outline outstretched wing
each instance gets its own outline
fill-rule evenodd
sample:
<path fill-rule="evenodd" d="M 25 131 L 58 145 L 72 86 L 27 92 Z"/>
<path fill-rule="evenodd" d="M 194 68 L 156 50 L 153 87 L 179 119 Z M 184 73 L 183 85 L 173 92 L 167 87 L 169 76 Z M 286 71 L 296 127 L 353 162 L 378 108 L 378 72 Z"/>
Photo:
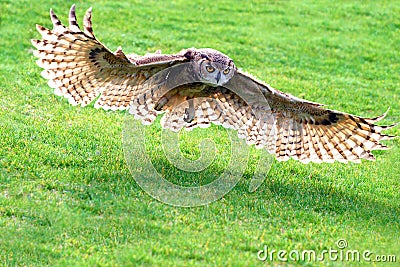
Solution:
<path fill-rule="evenodd" d="M 359 162 L 363 159 L 372 160 L 376 159 L 370 151 L 388 149 L 380 141 L 395 138 L 381 132 L 395 126 L 379 126 L 374 123 L 383 119 L 387 113 L 375 118 L 365 118 L 323 108 L 321 104 L 303 100 L 277 90 L 245 73 L 238 71 L 225 87 L 211 88 L 200 93 L 198 97 L 187 101 L 183 101 L 164 115 L 162 122 L 164 127 L 176 131 L 182 128 L 206 127 L 212 123 L 237 130 L 240 137 L 245 139 L 248 144 L 254 144 L 259 148 L 265 148 L 279 160 L 283 161 L 292 158 L 304 163 L 313 162 Z"/>
<path fill-rule="evenodd" d="M 92 28 L 91 17 L 91 9 L 87 10 L 84 20 L 84 31 L 80 29 L 76 21 L 75 5 L 72 5 L 69 15 L 69 28 L 63 25 L 51 9 L 50 12 L 51 19 L 54 26 L 51 31 L 37 24 L 37 30 L 42 34 L 42 40 L 32 40 L 32 44 L 38 49 L 33 53 L 38 57 L 37 64 L 43 68 L 42 76 L 49 80 L 48 85 L 55 89 L 55 93 L 68 98 L 71 104 L 85 106 L 101 95 L 95 103 L 95 107 L 114 110 L 123 110 L 128 108 L 137 95 L 144 95 L 141 85 L 150 77 L 159 71 L 169 66 L 187 60 L 182 54 L 170 55 L 155 54 L 144 56 L 125 55 L 120 48 L 113 53 L 95 38 Z M 135 106 L 140 111 L 136 112 L 142 115 L 141 120 L 153 120 L 157 114 L 151 107 Z"/>
<path fill-rule="evenodd" d="M 269 106 L 262 112 L 269 117 L 266 121 L 263 117 L 254 121 L 256 127 L 247 127 L 247 140 L 256 140 L 255 144 L 259 146 L 269 145 L 268 150 L 276 155 L 278 160 L 287 160 L 291 157 L 302 162 L 332 162 L 336 160 L 342 162 L 360 162 L 360 159 L 375 160 L 370 151 L 388 149 L 380 141 L 395 138 L 381 132 L 397 125 L 381 126 L 374 124 L 383 119 L 387 113 L 375 118 L 364 118 L 333 110 L 325 109 L 320 104 L 303 100 L 279 91 L 245 73 L 239 71 L 230 82 L 229 86 L 238 90 L 253 92 L 259 90 L 265 98 Z M 258 136 L 268 134 L 267 143 L 262 139 L 258 140 Z M 273 116 L 272 128 L 270 130 L 267 122 Z M 251 103 L 256 111 L 261 107 Z"/>

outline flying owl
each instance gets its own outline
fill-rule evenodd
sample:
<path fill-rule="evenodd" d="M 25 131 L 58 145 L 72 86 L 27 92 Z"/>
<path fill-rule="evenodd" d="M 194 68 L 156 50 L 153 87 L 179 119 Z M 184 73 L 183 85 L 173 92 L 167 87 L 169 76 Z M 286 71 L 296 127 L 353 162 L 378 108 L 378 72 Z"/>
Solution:
<path fill-rule="evenodd" d="M 74 4 L 69 11 L 69 27 L 63 25 L 51 9 L 50 16 L 54 26 L 51 31 L 37 24 L 37 29 L 42 36 L 42 40 L 31 40 L 36 49 L 33 54 L 38 57 L 37 64 L 44 69 L 41 74 L 55 90 L 55 94 L 66 97 L 72 105 L 86 106 L 96 99 L 94 107 L 109 110 L 127 110 L 145 124 L 151 124 L 159 114 L 164 113 L 161 123 L 163 128 L 178 131 L 183 128 L 208 127 L 210 123 L 237 130 L 239 137 L 244 138 L 248 144 L 253 144 L 258 148 L 264 148 L 281 160 L 295 159 L 303 163 L 314 162 L 359 162 L 363 159 L 374 160 L 371 150 L 388 149 L 380 141 L 396 138 L 381 132 L 397 125 L 379 126 L 374 123 L 383 119 L 387 113 L 375 118 L 364 118 L 333 110 L 326 109 L 320 104 L 300 99 L 277 90 L 237 68 L 233 60 L 217 50 L 188 48 L 176 54 L 162 54 L 158 52 L 141 56 L 133 54 L 126 55 L 120 47 L 113 53 L 95 38 L 92 28 L 91 8 L 85 13 L 83 31 L 78 27 Z"/>

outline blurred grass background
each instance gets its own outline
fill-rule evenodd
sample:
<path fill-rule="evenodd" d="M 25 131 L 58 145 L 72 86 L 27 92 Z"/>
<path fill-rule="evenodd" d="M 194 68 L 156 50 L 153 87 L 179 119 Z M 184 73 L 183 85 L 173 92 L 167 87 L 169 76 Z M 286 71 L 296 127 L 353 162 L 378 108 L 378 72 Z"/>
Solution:
<path fill-rule="evenodd" d="M 121 137 L 125 114 L 70 106 L 65 99 L 55 96 L 40 74 L 41 69 L 35 65 L 30 39 L 40 37 L 35 28 L 36 23 L 51 28 L 48 9 L 52 8 L 65 24 L 70 6 L 76 2 L 79 22 L 87 8 L 93 5 L 93 26 L 97 38 L 114 51 L 120 44 L 125 52 L 141 54 L 161 49 L 165 53 L 173 53 L 189 47 L 211 47 L 227 54 L 235 60 L 236 65 L 281 90 L 306 99 L 326 104 L 331 108 L 367 117 L 375 117 L 391 107 L 385 123 L 399 122 L 400 97 L 400 1 L 255 1 L 245 4 L 238 1 L 175 1 L 169 2 L 147 1 L 1 1 L 0 7 L 0 263 L 6 266 L 106 266 L 151 265 L 160 266 L 207 265 L 248 266 L 263 265 L 257 259 L 257 251 L 268 245 L 272 250 L 337 249 L 335 242 L 341 238 L 347 239 L 350 249 L 369 250 L 376 254 L 395 254 L 400 262 L 400 219 L 399 139 L 387 143 L 392 150 L 374 152 L 378 161 L 359 164 L 303 164 L 293 161 L 274 163 L 263 184 L 255 193 L 248 193 L 248 180 L 244 179 L 224 198 L 207 206 L 195 208 L 181 208 L 164 205 L 144 193 L 131 176 L 125 162 Z M 204 135 L 200 130 L 188 134 L 182 147 L 188 157 L 196 157 L 195 145 L 191 141 Z M 344 262 L 300 262 L 289 263 L 312 266 L 348 264 Z M 212 166 L 216 173 L 224 171 L 222 160 Z M 223 130 L 212 126 L 210 134 L 224 136 Z M 156 137 L 148 150 L 157 152 L 159 145 Z M 250 178 L 256 166 L 248 166 L 245 176 Z M 161 153 L 152 153 L 153 160 L 163 159 Z M 150 130 L 156 135 L 160 127 L 154 124 Z M 218 144 L 228 149 L 226 142 L 221 139 Z M 397 127 L 388 133 L 400 135 Z M 188 183 L 197 183 L 189 177 Z M 179 179 L 186 179 L 182 172 Z"/>

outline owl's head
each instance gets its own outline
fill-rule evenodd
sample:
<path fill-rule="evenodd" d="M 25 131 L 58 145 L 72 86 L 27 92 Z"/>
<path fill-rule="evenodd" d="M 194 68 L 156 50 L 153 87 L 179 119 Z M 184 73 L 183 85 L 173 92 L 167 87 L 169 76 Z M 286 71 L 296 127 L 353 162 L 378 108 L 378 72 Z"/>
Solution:
<path fill-rule="evenodd" d="M 227 83 L 234 75 L 236 71 L 236 67 L 232 59 L 220 52 L 216 50 L 208 48 L 202 49 L 191 49 L 190 52 L 191 61 L 194 63 L 195 70 L 198 74 L 202 82 L 209 84 L 213 86 L 221 86 Z"/>

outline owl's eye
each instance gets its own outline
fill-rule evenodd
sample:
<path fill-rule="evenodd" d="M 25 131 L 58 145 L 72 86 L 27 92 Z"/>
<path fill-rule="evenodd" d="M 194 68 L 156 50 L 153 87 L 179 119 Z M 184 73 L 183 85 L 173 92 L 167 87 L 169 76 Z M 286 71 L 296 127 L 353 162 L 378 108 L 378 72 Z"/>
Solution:
<path fill-rule="evenodd" d="M 230 69 L 228 68 L 224 70 L 223 73 L 224 74 L 226 75 L 227 74 L 230 72 Z"/>
<path fill-rule="evenodd" d="M 206 70 L 211 73 L 215 71 L 215 68 L 211 66 L 206 66 Z"/>

